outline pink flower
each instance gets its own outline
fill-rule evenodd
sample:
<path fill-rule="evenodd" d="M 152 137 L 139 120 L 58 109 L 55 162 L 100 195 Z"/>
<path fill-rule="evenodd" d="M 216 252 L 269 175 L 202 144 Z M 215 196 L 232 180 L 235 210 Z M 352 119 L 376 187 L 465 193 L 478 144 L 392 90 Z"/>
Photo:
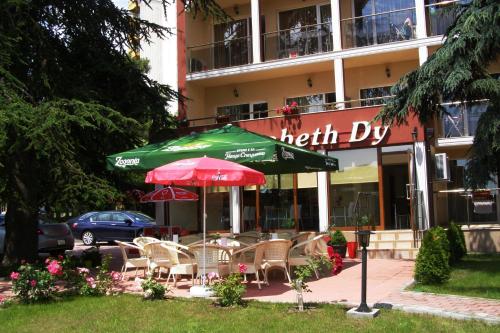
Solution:
<path fill-rule="evenodd" d="M 51 260 L 52 259 L 48 258 L 45 260 L 45 264 L 49 264 Z"/>
<path fill-rule="evenodd" d="M 32 288 L 36 287 L 37 283 L 37 281 L 35 280 L 31 280 L 30 283 L 31 287 L 34 287 Z"/>
<path fill-rule="evenodd" d="M 63 274 L 63 269 L 62 267 L 57 260 L 53 260 L 48 264 L 47 269 L 51 275 L 56 276 L 56 275 L 58 276 Z"/>
<path fill-rule="evenodd" d="M 10 274 L 10 278 L 13 280 L 18 280 L 20 275 L 21 274 L 17 272 L 13 272 Z"/>
<path fill-rule="evenodd" d="M 117 281 L 121 279 L 121 274 L 119 272 L 113 271 L 110 274 L 111 278 L 113 281 Z"/>
<path fill-rule="evenodd" d="M 295 101 L 294 100 L 291 104 L 291 107 L 294 108 L 298 106 L 298 103 Z"/>
<path fill-rule="evenodd" d="M 86 275 L 90 273 L 89 269 L 88 268 L 84 268 L 78 267 L 77 270 L 78 273 L 84 275 Z"/>
<path fill-rule="evenodd" d="M 240 263 L 238 265 L 239 271 L 240 273 L 244 273 L 246 272 L 248 268 L 247 265 Z"/>
<path fill-rule="evenodd" d="M 87 277 L 86 280 L 87 284 L 93 289 L 96 288 L 96 284 L 94 278 L 92 277 Z"/>
<path fill-rule="evenodd" d="M 64 258 L 62 255 L 59 255 L 58 258 L 61 262 Z"/>

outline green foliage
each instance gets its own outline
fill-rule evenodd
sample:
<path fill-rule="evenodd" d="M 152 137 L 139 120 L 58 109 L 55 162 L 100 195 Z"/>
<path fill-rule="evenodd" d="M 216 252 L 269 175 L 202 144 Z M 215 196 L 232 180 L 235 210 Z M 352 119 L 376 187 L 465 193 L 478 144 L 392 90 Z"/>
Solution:
<path fill-rule="evenodd" d="M 140 284 L 143 290 L 145 299 L 154 300 L 159 300 L 164 299 L 166 291 L 167 291 L 165 287 L 150 276 Z"/>
<path fill-rule="evenodd" d="M 498 31 L 500 24 L 500 3 L 496 0 L 474 0 L 456 4 L 457 19 L 448 29 L 443 45 L 418 69 L 403 76 L 393 87 L 391 93 L 396 96 L 390 99 L 387 104 L 376 117 L 387 124 L 395 123 L 400 124 L 405 122 L 410 112 L 414 112 L 423 124 L 437 116 L 442 117 L 445 111 L 439 104 L 444 101 L 453 101 L 462 102 L 489 99 L 489 106 L 486 112 L 480 117 L 467 173 L 468 185 L 472 187 L 484 186 L 494 173 L 498 174 L 500 166 L 500 81 L 488 73 L 488 66 L 498 59 L 500 48 L 500 35 Z"/>
<path fill-rule="evenodd" d="M 292 281 L 291 288 L 300 293 L 303 292 L 311 292 L 311 291 L 306 283 L 312 276 L 314 272 L 314 268 L 313 266 L 309 264 L 310 265 L 305 265 L 297 266 L 294 271 L 295 278 Z"/>
<path fill-rule="evenodd" d="M 223 280 L 214 283 L 212 287 L 216 297 L 218 297 L 221 306 L 227 307 L 228 306 L 235 306 L 243 304 L 242 298 L 246 291 L 246 286 L 241 283 L 242 279 L 241 274 L 237 273 L 233 273 Z"/>
<path fill-rule="evenodd" d="M 444 229 L 440 227 L 434 227 L 426 232 L 416 260 L 415 269 L 415 279 L 417 283 L 426 284 L 441 284 L 447 281 L 450 275 L 449 256 L 449 245 L 446 233 Z"/>
<path fill-rule="evenodd" d="M 11 277 L 14 294 L 19 301 L 23 303 L 34 303 L 52 300 L 54 297 L 56 292 L 55 285 L 55 279 L 43 265 L 26 263 L 19 266 L 17 272 L 12 272 Z"/>
<path fill-rule="evenodd" d="M 102 255 L 97 247 L 91 247 L 91 248 L 84 250 L 79 258 L 79 266 L 81 266 L 89 268 L 100 266 L 102 263 Z"/>
<path fill-rule="evenodd" d="M 456 264 L 458 262 L 463 258 L 466 253 L 466 247 L 463 232 L 460 227 L 456 223 L 451 222 L 447 231 L 447 237 L 449 245 L 449 251 L 450 255 L 449 260 L 450 265 Z"/>
<path fill-rule="evenodd" d="M 346 245 L 347 243 L 347 241 L 345 237 L 342 232 L 343 231 L 337 230 L 333 233 L 329 233 L 331 238 L 329 242 L 330 245 Z"/>

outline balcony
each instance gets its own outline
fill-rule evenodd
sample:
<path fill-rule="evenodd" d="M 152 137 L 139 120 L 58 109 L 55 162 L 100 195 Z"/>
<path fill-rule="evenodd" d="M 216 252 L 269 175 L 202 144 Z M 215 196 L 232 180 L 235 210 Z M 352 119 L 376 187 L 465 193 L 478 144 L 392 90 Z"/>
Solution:
<path fill-rule="evenodd" d="M 481 103 L 467 103 L 463 104 L 447 103 L 442 106 L 445 108 L 445 113 L 442 118 L 442 122 L 443 138 L 449 138 L 472 137 L 475 135 L 479 118 L 486 111 L 488 104 L 483 102 Z"/>
<path fill-rule="evenodd" d="M 415 8 L 406 8 L 392 11 L 344 19 L 341 20 L 342 41 L 342 45 L 344 49 L 376 45 L 415 39 L 416 38 L 415 27 L 416 17 Z"/>
<path fill-rule="evenodd" d="M 453 23 L 456 18 L 457 14 L 457 10 L 453 8 L 453 5 L 460 1 L 442 1 L 440 2 L 426 5 L 426 12 L 427 30 L 429 36 L 436 36 L 445 34 L 449 26 Z"/>
<path fill-rule="evenodd" d="M 276 31 L 262 34 L 264 61 L 274 60 L 308 55 L 320 53 L 329 52 L 333 50 L 333 42 L 331 32 L 331 23 L 327 22 L 321 24 L 301 26 L 290 29 Z"/>
<path fill-rule="evenodd" d="M 188 73 L 193 73 L 244 65 L 252 63 L 252 44 L 251 37 L 245 37 L 241 38 L 235 38 L 217 42 L 189 47 L 187 49 L 187 55 Z"/>

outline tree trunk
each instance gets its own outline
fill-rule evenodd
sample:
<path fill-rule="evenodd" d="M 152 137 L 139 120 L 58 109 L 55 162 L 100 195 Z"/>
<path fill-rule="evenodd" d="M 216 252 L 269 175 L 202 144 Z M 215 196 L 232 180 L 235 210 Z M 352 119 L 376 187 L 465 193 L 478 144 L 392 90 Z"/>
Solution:
<path fill-rule="evenodd" d="M 24 163 L 23 169 L 21 159 L 10 164 L 11 172 L 7 186 L 9 193 L 9 198 L 7 204 L 7 212 L 5 218 L 6 235 L 5 236 L 5 253 L 2 264 L 8 266 L 19 263 L 20 260 L 34 261 L 37 257 L 38 243 L 38 237 L 37 233 L 38 221 L 39 201 L 37 201 L 39 184 L 37 181 L 38 175 L 34 174 L 31 170 L 23 170 L 31 167 L 32 163 Z"/>

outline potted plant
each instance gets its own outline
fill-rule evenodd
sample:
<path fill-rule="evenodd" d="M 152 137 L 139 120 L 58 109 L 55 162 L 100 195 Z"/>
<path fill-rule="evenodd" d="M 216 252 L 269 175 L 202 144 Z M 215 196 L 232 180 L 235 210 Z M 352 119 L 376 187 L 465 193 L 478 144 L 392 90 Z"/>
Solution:
<path fill-rule="evenodd" d="M 333 247 L 334 252 L 339 254 L 342 258 L 345 258 L 347 241 L 345 237 L 341 231 L 340 230 L 336 230 L 333 234 L 331 232 L 330 236 L 331 238 L 328 244 L 329 245 Z"/>

